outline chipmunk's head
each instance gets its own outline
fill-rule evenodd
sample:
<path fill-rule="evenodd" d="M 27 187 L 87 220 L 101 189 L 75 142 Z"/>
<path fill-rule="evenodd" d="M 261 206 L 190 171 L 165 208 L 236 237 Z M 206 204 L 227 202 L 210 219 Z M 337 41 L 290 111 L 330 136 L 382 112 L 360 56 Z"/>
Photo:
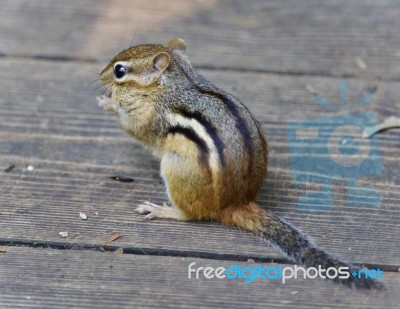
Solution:
<path fill-rule="evenodd" d="M 134 46 L 123 51 L 114 57 L 110 62 L 103 70 L 100 75 L 102 84 L 106 87 L 105 95 L 98 99 L 98 103 L 103 109 L 115 111 L 120 123 L 123 128 L 138 140 L 149 146 L 155 144 L 157 140 L 157 134 L 155 133 L 160 131 L 154 127 L 163 122 L 159 120 L 154 120 L 158 117 L 163 117 L 163 113 L 159 113 L 158 110 L 163 107 L 159 99 L 160 95 L 168 88 L 167 83 L 169 74 L 173 75 L 173 64 L 176 52 L 183 52 L 186 48 L 185 43 L 180 39 L 176 38 L 163 45 L 150 44 Z"/>
<path fill-rule="evenodd" d="M 101 73 L 101 81 L 105 86 L 120 87 L 130 86 L 134 89 L 148 91 L 159 86 L 161 77 L 169 66 L 172 58 L 172 52 L 177 49 L 183 51 L 187 48 L 182 39 L 176 38 L 163 45 L 150 44 L 133 46 L 123 51 L 114 57 Z"/>

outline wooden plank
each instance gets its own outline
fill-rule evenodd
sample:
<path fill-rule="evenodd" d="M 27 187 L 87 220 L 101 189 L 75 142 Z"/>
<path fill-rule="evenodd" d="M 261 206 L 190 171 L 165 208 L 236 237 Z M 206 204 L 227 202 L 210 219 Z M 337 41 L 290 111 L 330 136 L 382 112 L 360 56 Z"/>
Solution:
<path fill-rule="evenodd" d="M 400 20 L 400 4 L 397 0 L 359 1 L 336 0 L 321 4 L 318 0 L 264 1 L 218 1 L 214 0 L 198 1 L 170 0 L 167 6 L 163 0 L 144 1 L 140 0 L 97 1 L 93 0 L 79 1 L 23 1 L 3 0 L 0 16 L 0 26 L 2 33 L 0 40 L 0 53 L 7 55 L 28 55 L 63 60 L 74 58 L 85 60 L 107 59 L 133 43 L 163 43 L 166 39 L 179 36 L 185 39 L 189 46 L 189 53 L 195 63 L 205 67 L 276 72 L 280 73 L 355 76 L 366 78 L 400 79 L 400 68 L 394 64 L 399 62 Z"/>
<path fill-rule="evenodd" d="M 67 63 L 21 60 L 1 60 L 0 65 L 0 86 L 6 90 L 1 98 L 0 129 L 0 165 L 2 171 L 13 163 L 17 167 L 9 173 L 1 172 L 0 183 L 1 202 L 0 215 L 1 242 L 5 243 L 14 242 L 35 242 L 61 246 L 100 246 L 112 233 L 119 232 L 126 236 L 117 241 L 119 245 L 135 251 L 162 250 L 196 256 L 227 254 L 239 258 L 280 258 L 278 254 L 249 235 L 214 224 L 204 224 L 161 221 L 146 222 L 132 210 L 141 200 L 166 201 L 156 161 L 148 158 L 149 154 L 119 129 L 112 115 L 105 115 L 95 104 L 91 72 L 99 70 L 97 64 Z M 337 87 L 339 80 L 331 78 L 299 77 L 282 77 L 253 73 L 201 71 L 222 87 L 240 96 L 261 121 L 264 130 L 270 138 L 271 156 L 269 174 L 259 195 L 260 203 L 297 225 L 311 236 L 323 247 L 341 258 L 355 262 L 394 265 L 399 265 L 400 247 L 398 238 L 392 236 L 400 233 L 398 203 L 400 196 L 398 172 L 400 163 L 394 156 L 399 148 L 398 131 L 389 131 L 380 137 L 384 170 L 381 176 L 362 178 L 363 185 L 380 190 L 383 204 L 375 208 L 346 206 L 346 182 L 335 182 L 332 212 L 305 212 L 297 209 L 297 200 L 306 188 L 302 185 L 294 184 L 291 177 L 285 125 L 287 121 L 326 117 L 326 110 L 315 103 L 313 96 L 305 89 L 308 83 L 323 93 L 330 101 L 339 104 Z M 381 117 L 398 112 L 399 83 L 379 82 L 375 100 L 364 110 L 374 110 Z M 349 80 L 349 96 L 353 101 L 369 86 L 368 82 Z M 121 172 L 135 179 L 134 183 L 119 183 L 108 178 Z M 70 231 L 71 237 L 63 240 L 57 235 L 61 231 Z M 79 211 L 85 212 L 90 218 L 85 222 L 78 217 Z M 35 169 L 29 173 L 26 168 L 30 164 Z"/>
<path fill-rule="evenodd" d="M 396 308 L 400 300 L 400 273 L 383 272 L 386 290 L 363 292 L 347 289 L 339 285 L 321 280 L 301 279 L 288 280 L 284 285 L 279 280 L 256 280 L 247 285 L 243 280 L 215 279 L 188 279 L 188 265 L 195 261 L 197 267 L 228 267 L 236 264 L 241 267 L 258 265 L 251 263 L 241 263 L 203 259 L 160 256 L 144 256 L 81 251 L 6 247 L 6 253 L 0 254 L 0 308 L 162 308 L 266 308 L 349 308 Z M 277 264 L 260 264 L 265 268 Z"/>

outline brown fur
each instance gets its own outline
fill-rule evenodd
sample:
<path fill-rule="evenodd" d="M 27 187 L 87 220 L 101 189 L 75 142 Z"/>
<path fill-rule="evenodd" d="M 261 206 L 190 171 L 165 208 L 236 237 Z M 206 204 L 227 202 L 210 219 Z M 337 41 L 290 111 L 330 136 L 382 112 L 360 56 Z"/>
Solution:
<path fill-rule="evenodd" d="M 322 265 L 339 267 L 347 264 L 333 258 L 318 248 L 302 233 L 285 221 L 262 209 L 254 202 L 266 173 L 268 154 L 268 146 L 260 126 L 244 105 L 238 99 L 218 88 L 203 78 L 192 66 L 184 53 L 186 46 L 182 39 L 174 39 L 164 45 L 141 45 L 132 47 L 115 56 L 101 73 L 101 81 L 107 87 L 111 87 L 111 98 L 99 98 L 99 105 L 108 110 L 114 110 L 123 128 L 161 158 L 160 171 L 166 185 L 168 194 L 173 206 L 180 210 L 157 211 L 150 204 L 140 205 L 140 213 L 152 213 L 150 218 L 161 217 L 188 220 L 215 220 L 255 234 L 281 250 L 288 259 L 309 266 Z M 363 282 L 350 280 L 344 284 L 367 288 L 380 286 L 368 280 Z M 123 76 L 119 76 L 119 71 L 113 72 L 116 65 L 122 66 L 125 71 Z"/>

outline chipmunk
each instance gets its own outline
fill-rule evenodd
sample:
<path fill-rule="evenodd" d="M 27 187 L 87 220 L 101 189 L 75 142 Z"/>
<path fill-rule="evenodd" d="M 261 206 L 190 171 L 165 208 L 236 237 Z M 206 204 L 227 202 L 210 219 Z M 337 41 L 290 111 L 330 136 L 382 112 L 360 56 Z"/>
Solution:
<path fill-rule="evenodd" d="M 267 170 L 268 152 L 267 142 L 260 125 L 245 106 L 234 96 L 216 87 L 201 76 L 192 66 L 185 52 L 186 46 L 182 39 L 176 38 L 163 45 L 150 44 L 134 46 L 123 51 L 114 57 L 100 74 L 106 94 L 97 98 L 98 105 L 104 109 L 115 113 L 122 128 L 154 153 L 160 160 L 160 173 L 164 181 L 171 206 L 160 206 L 146 201 L 135 209 L 140 214 L 144 214 L 146 219 L 163 218 L 190 221 L 203 220 L 216 221 L 252 233 L 277 249 L 290 261 L 310 267 L 336 268 L 349 267 L 349 273 L 360 268 L 345 263 L 331 256 L 316 246 L 314 242 L 292 225 L 261 207 L 255 202 L 256 196 L 262 184 Z M 355 278 L 351 276 L 347 279 L 335 279 L 349 286 L 354 286 L 358 288 L 381 288 L 382 284 L 376 280 Z"/>

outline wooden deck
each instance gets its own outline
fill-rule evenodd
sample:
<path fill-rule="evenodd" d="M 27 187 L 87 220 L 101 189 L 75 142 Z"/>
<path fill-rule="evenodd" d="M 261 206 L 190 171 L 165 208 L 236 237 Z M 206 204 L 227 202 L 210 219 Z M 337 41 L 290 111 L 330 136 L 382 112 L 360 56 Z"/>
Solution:
<path fill-rule="evenodd" d="M 348 82 L 348 102 L 355 102 L 366 89 L 375 88 L 374 99 L 360 110 L 377 112 L 379 122 L 392 115 L 400 117 L 400 4 L 398 0 L 362 1 L 337 0 L 326 2 L 310 0 L 272 1 L 185 1 L 99 0 L 39 1 L 7 0 L 2 2 L 0 13 L 0 243 L 5 252 L 0 254 L 0 308 L 370 308 L 399 308 L 400 300 L 400 172 L 400 129 L 389 130 L 379 135 L 383 171 L 381 175 L 359 178 L 360 185 L 377 189 L 381 195 L 380 207 L 350 207 L 346 205 L 347 181 L 334 181 L 333 208 L 329 211 L 303 211 L 297 208 L 298 198 L 307 190 L 306 185 L 293 183 L 290 165 L 286 124 L 291 121 L 329 117 L 333 115 L 315 102 L 314 88 L 331 102 L 339 103 L 338 82 Z M 279 254 L 250 235 L 215 224 L 178 222 L 157 220 L 148 222 L 132 210 L 142 199 L 160 203 L 167 201 L 158 172 L 158 163 L 118 127 L 112 115 L 107 115 L 96 106 L 95 98 L 100 92 L 97 74 L 115 53 L 133 44 L 161 43 L 178 36 L 188 43 L 188 54 L 204 76 L 239 97 L 257 117 L 269 139 L 271 152 L 268 174 L 258 198 L 260 204 L 271 209 L 306 232 L 322 247 L 342 259 L 383 269 L 386 291 L 358 292 L 321 280 L 292 280 L 283 285 L 276 280 L 259 280 L 247 285 L 241 280 L 187 279 L 188 265 L 194 261 L 199 266 L 251 265 L 250 259 L 265 266 L 273 262 L 286 263 Z M 116 232 L 125 235 L 105 248 L 110 251 L 123 248 L 125 255 L 102 251 L 105 239 Z M 116 175 L 131 177 L 134 182 L 120 182 L 109 178 Z M 64 239 L 57 234 L 67 230 L 70 236 Z M 80 219 L 79 212 L 86 213 L 88 220 Z"/>

